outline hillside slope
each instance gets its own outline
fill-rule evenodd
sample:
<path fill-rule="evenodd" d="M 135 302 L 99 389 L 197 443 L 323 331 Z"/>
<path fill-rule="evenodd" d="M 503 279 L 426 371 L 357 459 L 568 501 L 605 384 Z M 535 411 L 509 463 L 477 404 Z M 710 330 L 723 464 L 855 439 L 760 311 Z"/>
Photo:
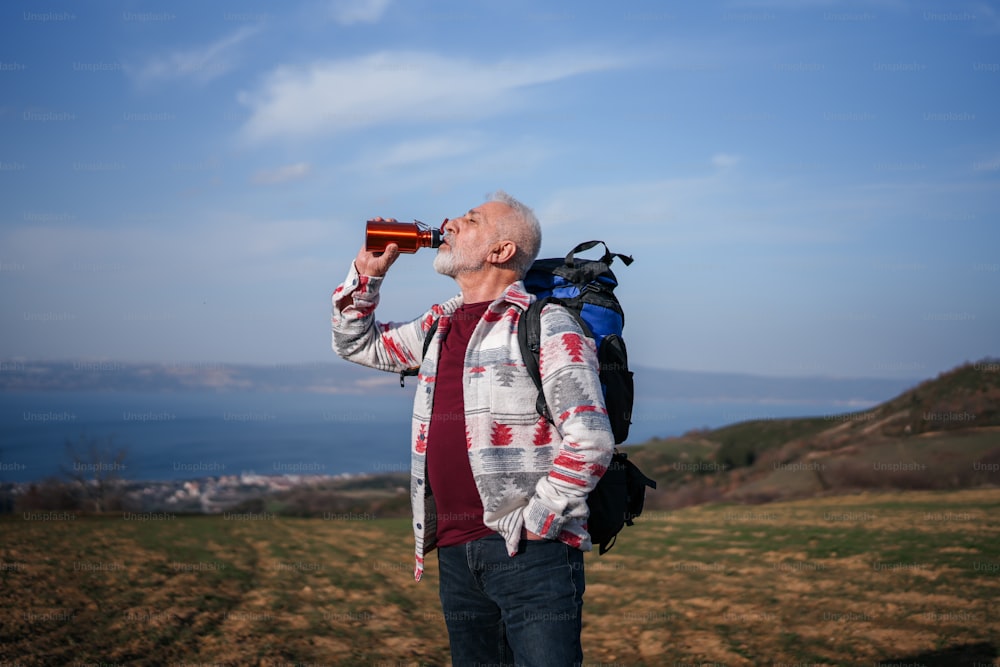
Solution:
<path fill-rule="evenodd" d="M 834 494 L 874 488 L 930 489 L 963 488 L 1000 483 L 1000 361 L 985 360 L 966 364 L 928 380 L 890 400 L 863 412 L 807 418 L 747 421 L 712 430 L 690 432 L 681 437 L 653 441 L 626 449 L 632 459 L 649 475 L 659 482 L 659 489 L 646 496 L 650 507 L 671 508 L 712 501 L 764 502 L 775 499 Z"/>

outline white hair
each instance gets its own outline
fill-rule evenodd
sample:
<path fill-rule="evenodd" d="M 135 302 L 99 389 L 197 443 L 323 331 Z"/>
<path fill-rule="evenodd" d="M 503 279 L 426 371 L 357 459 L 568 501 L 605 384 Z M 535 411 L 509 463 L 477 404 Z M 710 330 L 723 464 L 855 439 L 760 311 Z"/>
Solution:
<path fill-rule="evenodd" d="M 505 239 L 513 241 L 517 249 L 515 255 L 507 264 L 509 268 L 517 272 L 519 276 L 524 277 L 539 253 L 541 242 L 541 229 L 540 224 L 532 209 L 502 190 L 498 190 L 487 196 L 487 201 L 503 203 L 512 209 L 513 213 L 497 221 L 497 225 L 499 236 Z"/>

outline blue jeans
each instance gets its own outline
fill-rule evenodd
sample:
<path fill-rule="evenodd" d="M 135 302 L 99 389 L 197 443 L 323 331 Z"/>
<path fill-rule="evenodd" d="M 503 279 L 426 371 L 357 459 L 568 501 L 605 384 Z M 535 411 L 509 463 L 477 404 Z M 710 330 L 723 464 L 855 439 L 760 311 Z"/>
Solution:
<path fill-rule="evenodd" d="M 521 541 L 517 556 L 509 557 L 502 536 L 493 534 L 462 545 L 439 548 L 440 596 L 449 636 L 453 667 L 571 667 L 582 665 L 581 631 L 582 623 L 582 598 L 585 587 L 583 552 L 558 541 Z"/>

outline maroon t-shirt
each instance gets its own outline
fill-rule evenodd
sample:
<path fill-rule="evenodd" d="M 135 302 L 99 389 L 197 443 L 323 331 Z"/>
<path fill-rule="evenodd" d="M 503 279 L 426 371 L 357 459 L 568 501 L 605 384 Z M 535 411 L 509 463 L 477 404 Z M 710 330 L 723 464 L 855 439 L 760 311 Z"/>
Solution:
<path fill-rule="evenodd" d="M 465 423 L 462 379 L 466 349 L 473 331 L 485 312 L 490 302 L 482 302 L 460 306 L 451 317 L 451 324 L 441 347 L 435 384 L 433 407 L 427 442 L 427 476 L 437 507 L 437 546 L 442 547 L 464 544 L 494 532 L 483 524 L 483 505 L 469 463 Z"/>

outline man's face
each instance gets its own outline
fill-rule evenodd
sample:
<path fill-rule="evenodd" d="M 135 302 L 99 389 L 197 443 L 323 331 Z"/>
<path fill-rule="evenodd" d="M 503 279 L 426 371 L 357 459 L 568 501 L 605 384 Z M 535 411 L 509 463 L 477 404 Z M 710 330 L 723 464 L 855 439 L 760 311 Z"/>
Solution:
<path fill-rule="evenodd" d="M 444 224 L 445 240 L 439 248 L 434 261 L 434 267 L 438 272 L 451 277 L 455 277 L 462 273 L 476 272 L 482 269 L 486 263 L 486 258 L 499 237 L 497 222 L 513 212 L 510 207 L 501 202 L 487 202 L 469 211 L 461 217 L 447 220 Z"/>

